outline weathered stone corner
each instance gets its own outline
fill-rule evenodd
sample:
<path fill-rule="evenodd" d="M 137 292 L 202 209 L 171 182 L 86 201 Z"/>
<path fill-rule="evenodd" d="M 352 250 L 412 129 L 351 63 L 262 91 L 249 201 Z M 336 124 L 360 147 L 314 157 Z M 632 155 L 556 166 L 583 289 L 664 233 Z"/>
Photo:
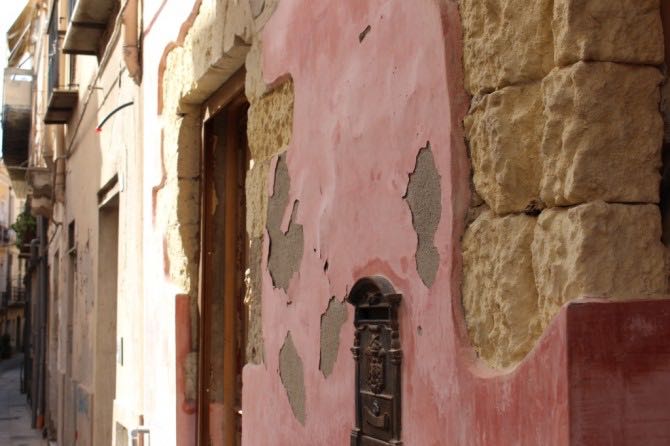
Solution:
<path fill-rule="evenodd" d="M 611 202 L 656 203 L 659 199 L 659 193 L 663 120 L 659 111 L 661 74 L 658 69 L 609 63 L 588 63 L 580 62 L 567 68 L 554 70 L 543 82 L 546 123 L 542 144 L 543 169 L 544 173 L 541 185 L 541 198 L 549 206 L 564 206 L 599 200 Z"/>
<path fill-rule="evenodd" d="M 247 131 L 250 151 L 252 158 L 257 161 L 261 161 L 269 159 L 286 149 L 291 140 L 293 125 L 294 91 L 292 79 L 289 79 L 256 100 L 251 101 L 248 116 L 248 127 Z"/>
<path fill-rule="evenodd" d="M 537 316 L 537 294 L 530 250 L 537 218 L 524 215 L 511 215 L 497 218 L 492 211 L 485 211 L 468 227 L 463 240 L 463 272 L 464 276 L 462 292 L 466 323 L 470 337 L 480 356 L 493 367 L 500 368 L 506 367 L 520 360 L 531 348 L 540 332 Z"/>
<path fill-rule="evenodd" d="M 552 0 L 537 0 L 530 2 L 523 0 L 496 0 L 492 1 L 470 0 L 461 0 L 460 9 L 463 26 L 465 85 L 467 91 L 473 95 L 486 93 L 505 86 L 540 80 L 553 68 L 553 41 L 551 25 L 552 11 Z"/>
<path fill-rule="evenodd" d="M 267 180 L 271 162 L 268 160 L 263 161 L 255 161 L 252 167 L 248 170 L 245 181 L 246 203 L 247 208 L 246 217 L 246 227 L 247 233 L 250 239 L 262 237 L 265 229 L 266 223 L 268 199 L 267 186 Z"/>
<path fill-rule="evenodd" d="M 466 220 L 467 229 L 463 241 L 463 303 L 469 336 L 482 358 L 495 368 L 510 366 L 523 358 L 564 303 L 589 295 L 622 299 L 662 295 L 668 291 L 668 255 L 661 241 L 661 218 L 658 206 L 664 123 L 660 110 L 662 74 L 658 68 L 664 61 L 660 0 L 542 0 L 530 2 L 519 0 L 459 0 L 463 31 L 463 64 L 466 90 L 473 96 L 470 112 L 463 121 L 471 158 L 473 199 Z"/>
<path fill-rule="evenodd" d="M 645 65 L 660 65 L 664 62 L 663 43 L 664 39 L 661 21 L 659 0 L 555 0 L 552 24 L 555 46 L 555 61 L 558 66 L 564 66 L 581 60 L 594 61 L 605 61 Z"/>
<path fill-rule="evenodd" d="M 507 87 L 487 95 L 473 107 L 472 111 L 465 119 L 465 131 L 469 141 L 473 168 L 473 181 L 477 192 L 498 215 L 540 209 L 539 192 L 542 166 L 539 157 L 544 127 L 543 105 L 540 82 L 517 87 Z"/>
<path fill-rule="evenodd" d="M 661 241 L 660 211 L 656 205 L 631 205 L 594 202 L 566 209 L 560 208 L 545 210 L 540 216 L 535 231 L 532 247 L 533 268 L 538 291 L 540 316 L 545 327 L 565 302 L 583 297 L 607 297 L 615 299 L 641 298 L 661 295 L 667 293 L 668 269 L 666 250 Z"/>

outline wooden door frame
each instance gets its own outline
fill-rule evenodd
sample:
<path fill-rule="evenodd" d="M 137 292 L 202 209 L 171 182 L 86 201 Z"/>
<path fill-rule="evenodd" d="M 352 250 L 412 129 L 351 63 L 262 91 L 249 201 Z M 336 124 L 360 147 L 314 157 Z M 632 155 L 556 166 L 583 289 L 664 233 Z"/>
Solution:
<path fill-rule="evenodd" d="M 210 431 L 209 408 L 210 403 L 207 372 L 211 363 L 211 334 L 212 320 L 210 316 L 211 298 L 213 290 L 210 286 L 212 272 L 209 267 L 214 266 L 207 250 L 214 242 L 212 197 L 214 184 L 213 180 L 214 174 L 211 153 L 216 143 L 212 130 L 213 118 L 229 112 L 233 117 L 238 116 L 240 110 L 247 102 L 244 92 L 245 69 L 241 69 L 235 74 L 203 104 L 202 111 L 201 177 L 200 190 L 200 257 L 198 302 L 200 317 L 198 343 L 197 425 L 196 433 L 198 446 L 209 446 L 207 440 Z M 236 360 L 226 360 L 234 357 L 234 344 L 236 339 L 235 304 L 234 299 L 224 299 L 224 407 L 234 407 L 235 394 Z M 225 215 L 234 215 L 237 202 L 238 166 L 239 141 L 236 136 L 237 119 L 227 119 L 226 124 L 226 135 L 227 141 L 225 153 L 225 196 L 219 200 L 225 207 Z M 225 267 L 224 295 L 229 296 L 234 292 L 235 276 L 235 269 Z M 226 218 L 224 223 L 226 241 L 239 230 L 237 220 Z M 235 246 L 231 249 L 225 248 L 225 265 L 235 265 Z M 235 426 L 235 414 L 228 408 L 224 420 L 224 426 Z M 225 433 L 225 444 L 233 444 L 234 433 L 230 428 Z"/>

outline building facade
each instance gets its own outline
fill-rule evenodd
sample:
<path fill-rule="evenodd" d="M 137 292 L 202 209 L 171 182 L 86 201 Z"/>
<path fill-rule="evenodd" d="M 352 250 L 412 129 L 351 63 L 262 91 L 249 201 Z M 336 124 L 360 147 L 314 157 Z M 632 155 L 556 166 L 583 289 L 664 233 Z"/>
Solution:
<path fill-rule="evenodd" d="M 0 288 L 2 295 L 2 302 L 0 306 L 0 335 L 6 336 L 8 349 L 5 354 L 23 350 L 23 344 L 25 324 L 25 305 L 26 301 L 23 280 L 26 264 L 25 256 L 20 256 L 20 244 L 18 247 L 15 232 L 11 229 L 18 215 L 23 211 L 23 200 L 19 199 L 14 192 L 10 178 L 4 164 L 0 164 Z"/>
<path fill-rule="evenodd" d="M 665 147 L 666 16 L 670 9 L 658 0 L 490 0 L 339 0 L 30 0 L 10 33 L 10 72 L 24 77 L 16 99 L 6 96 L 3 119 L 3 154 L 14 188 L 24 190 L 36 222 L 24 279 L 30 299 L 31 386 L 35 425 L 59 445 L 127 445 L 134 441 L 163 445 L 495 445 L 670 444 L 670 315 L 668 299 L 667 198 Z"/>

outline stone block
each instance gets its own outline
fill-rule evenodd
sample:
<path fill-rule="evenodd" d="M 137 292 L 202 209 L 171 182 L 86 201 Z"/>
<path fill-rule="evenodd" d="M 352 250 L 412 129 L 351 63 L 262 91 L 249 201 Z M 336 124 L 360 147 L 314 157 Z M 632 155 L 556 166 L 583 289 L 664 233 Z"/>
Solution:
<path fill-rule="evenodd" d="M 247 233 L 250 238 L 257 238 L 262 237 L 266 224 L 268 194 L 267 181 L 267 177 L 270 166 L 270 161 L 254 162 L 247 173 L 245 186 L 247 211 L 246 214 L 246 225 Z"/>
<path fill-rule="evenodd" d="M 248 116 L 248 138 L 251 155 L 254 160 L 261 161 L 266 160 L 283 151 L 290 142 L 292 134 L 294 98 L 293 83 L 290 79 L 251 103 Z"/>
<path fill-rule="evenodd" d="M 615 299 L 639 298 L 660 295 L 667 292 L 668 272 L 665 248 L 661 241 L 661 221 L 659 207 L 650 204 L 642 205 L 612 204 L 599 201 L 570 208 L 558 208 L 546 210 L 541 213 L 536 226 L 532 248 L 533 267 L 539 296 L 539 311 L 545 327 L 562 305 L 568 301 L 584 297 L 605 297 Z"/>
<path fill-rule="evenodd" d="M 554 37 L 556 65 L 563 66 L 574 63 L 580 60 L 589 61 L 605 61 L 636 64 L 661 65 L 664 61 L 663 31 L 661 20 L 659 0 L 555 0 L 552 24 Z"/>
<path fill-rule="evenodd" d="M 543 174 L 540 197 L 549 207 L 578 204 L 596 200 L 612 202 L 658 202 L 663 131 L 663 119 L 659 111 L 661 74 L 656 68 L 606 63 L 588 63 L 580 62 L 567 68 L 554 70 L 542 83 L 546 121 L 541 150 L 543 162 Z"/>
<path fill-rule="evenodd" d="M 499 214 L 503 214 L 539 208 L 539 187 L 542 167 L 539 158 L 544 122 L 541 84 L 539 82 L 517 87 L 508 87 L 485 96 L 465 119 L 465 128 L 470 147 L 473 170 L 473 179 L 476 190 L 492 210 Z"/>
<path fill-rule="evenodd" d="M 525 215 L 511 215 L 497 218 L 492 211 L 485 211 L 467 229 L 463 242 L 463 304 L 466 323 L 470 337 L 480 356 L 492 366 L 498 368 L 506 367 L 520 361 L 532 347 L 539 334 L 537 296 L 532 265 L 531 248 L 536 218 Z"/>
<path fill-rule="evenodd" d="M 530 2 L 525 0 L 461 0 L 460 7 L 463 29 L 465 84 L 467 90 L 472 94 L 481 94 L 509 85 L 542 79 L 553 67 L 553 40 L 551 26 L 552 0 L 535 0 Z"/>

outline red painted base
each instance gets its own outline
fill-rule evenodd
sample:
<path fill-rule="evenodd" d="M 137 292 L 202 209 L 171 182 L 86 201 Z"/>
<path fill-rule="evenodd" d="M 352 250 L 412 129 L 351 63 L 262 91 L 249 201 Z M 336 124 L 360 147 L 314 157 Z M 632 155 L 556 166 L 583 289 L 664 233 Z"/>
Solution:
<path fill-rule="evenodd" d="M 476 420 L 477 427 L 469 426 L 472 444 L 511 445 L 574 445 L 597 446 L 670 445 L 670 300 L 616 302 L 584 299 L 565 306 L 531 355 L 511 373 L 492 377 L 481 376 L 472 383 L 475 414 L 471 419 Z"/>

